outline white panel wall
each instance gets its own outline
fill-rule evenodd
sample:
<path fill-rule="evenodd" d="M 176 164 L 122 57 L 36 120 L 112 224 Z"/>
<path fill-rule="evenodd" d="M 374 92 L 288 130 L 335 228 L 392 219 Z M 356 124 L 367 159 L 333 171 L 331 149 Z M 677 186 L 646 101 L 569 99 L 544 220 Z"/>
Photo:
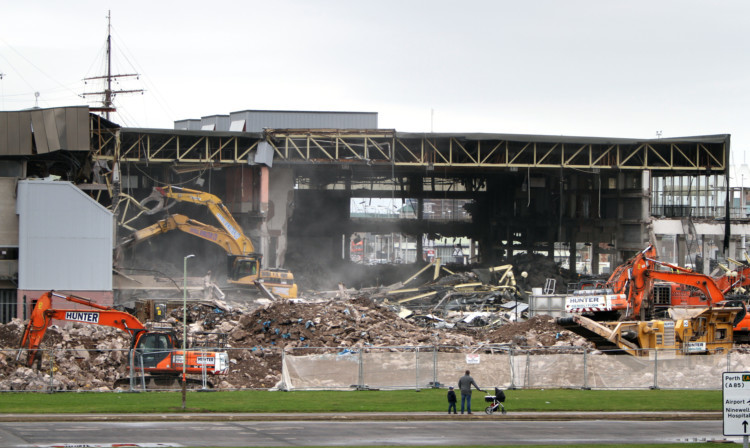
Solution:
<path fill-rule="evenodd" d="M 19 181 L 17 207 L 19 218 L 19 289 L 38 290 L 112 291 L 113 214 L 107 210 L 69 182 L 47 181 Z"/>

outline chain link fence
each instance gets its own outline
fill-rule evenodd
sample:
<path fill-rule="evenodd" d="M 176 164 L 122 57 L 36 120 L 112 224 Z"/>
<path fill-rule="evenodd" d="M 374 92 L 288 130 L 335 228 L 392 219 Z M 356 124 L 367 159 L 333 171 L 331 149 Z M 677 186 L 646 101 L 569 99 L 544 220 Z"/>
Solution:
<path fill-rule="evenodd" d="M 230 360 L 230 376 L 213 376 L 209 371 L 192 376 L 193 388 L 205 389 L 213 387 L 223 390 L 257 389 L 306 390 L 371 390 L 418 389 L 454 386 L 467 369 L 482 388 L 488 391 L 495 387 L 506 389 L 578 388 L 583 389 L 692 389 L 721 390 L 722 372 L 744 371 L 750 363 L 750 354 L 737 349 L 718 355 L 683 355 L 673 351 L 655 350 L 641 358 L 615 352 L 593 351 L 578 347 L 517 348 L 505 347 L 398 346 L 394 347 L 340 348 L 299 348 L 283 350 L 277 347 L 265 349 L 256 347 L 227 349 Z M 111 391 L 118 379 L 121 390 L 163 390 L 175 388 L 166 382 L 149 384 L 142 367 L 146 362 L 140 354 L 130 358 L 127 350 L 77 350 L 45 349 L 40 354 L 41 361 L 33 370 L 14 361 L 17 355 L 25 356 L 25 351 L 2 349 L 0 353 L 0 365 L 5 373 L 0 379 L 0 391 Z M 275 365 L 269 362 L 265 384 L 238 382 L 237 378 L 251 378 L 246 366 L 259 363 L 258 352 L 273 353 L 277 360 Z M 84 369 L 88 369 L 89 379 L 83 383 L 74 379 Z M 131 370 L 135 372 L 131 381 L 123 381 Z M 91 365 L 83 364 L 82 359 L 90 360 Z"/>

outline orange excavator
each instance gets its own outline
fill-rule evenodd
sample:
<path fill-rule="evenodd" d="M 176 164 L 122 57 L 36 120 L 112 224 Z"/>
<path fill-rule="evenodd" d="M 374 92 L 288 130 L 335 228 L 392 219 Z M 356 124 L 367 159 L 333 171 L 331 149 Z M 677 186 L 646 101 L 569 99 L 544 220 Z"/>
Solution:
<path fill-rule="evenodd" d="M 110 307 L 100 305 L 89 299 L 72 295 L 65 295 L 50 291 L 40 296 L 32 312 L 30 320 L 25 329 L 21 342 L 21 349 L 18 353 L 17 360 L 21 357 L 22 349 L 28 351 L 25 363 L 30 368 L 36 359 L 40 345 L 49 326 L 55 320 L 113 327 L 126 332 L 131 335 L 129 366 L 133 366 L 137 374 L 132 378 L 120 378 L 115 382 L 114 387 L 123 387 L 132 384 L 145 384 L 149 387 L 172 387 L 182 379 L 190 386 L 205 385 L 212 387 L 211 383 L 191 377 L 181 378 L 182 373 L 193 375 L 226 375 L 229 369 L 229 360 L 227 352 L 210 349 L 180 350 L 177 346 L 178 339 L 173 332 L 150 331 L 136 318 L 130 314 Z M 92 308 L 92 310 L 60 309 L 51 308 L 53 297 Z"/>
<path fill-rule="evenodd" d="M 633 355 L 644 356 L 653 356 L 652 349 L 669 349 L 681 354 L 718 353 L 731 349 L 734 338 L 734 325 L 741 308 L 720 305 L 724 299 L 724 293 L 712 277 L 650 258 L 655 252 L 650 246 L 617 271 L 613 283 L 618 289 L 612 292 L 624 295 L 626 305 L 619 321 L 597 321 L 579 314 L 556 320 L 559 324 L 592 339 L 603 347 L 619 348 Z M 675 287 L 684 287 L 699 292 L 690 296 L 701 303 L 690 303 L 686 306 L 670 306 L 666 308 L 667 317 L 653 320 L 649 319 L 654 313 L 654 287 L 658 282 Z M 617 305 L 622 310 L 622 303 Z"/>
<path fill-rule="evenodd" d="M 586 313 L 598 320 L 610 318 L 647 320 L 674 306 L 704 307 L 721 301 L 728 288 L 720 281 L 712 278 L 672 264 L 656 260 L 657 255 L 655 247 L 651 245 L 615 269 L 606 282 L 596 284 L 591 288 L 578 291 L 566 298 L 566 311 L 570 313 Z"/>

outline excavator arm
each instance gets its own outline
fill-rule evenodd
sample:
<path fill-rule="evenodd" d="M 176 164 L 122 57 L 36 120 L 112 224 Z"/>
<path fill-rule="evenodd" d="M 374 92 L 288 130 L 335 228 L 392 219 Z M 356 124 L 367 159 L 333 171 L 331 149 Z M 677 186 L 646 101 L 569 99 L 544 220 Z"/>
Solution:
<path fill-rule="evenodd" d="M 631 314 L 625 318 L 645 318 L 641 315 L 648 308 L 652 306 L 650 295 L 652 291 L 654 280 L 658 280 L 697 288 L 707 297 L 709 308 L 724 299 L 724 292 L 712 277 L 670 264 L 645 257 L 641 262 L 637 263 L 632 270 L 632 285 L 629 297 L 632 307 Z M 660 271 L 655 268 L 661 266 L 671 269 L 671 271 Z"/>
<path fill-rule="evenodd" d="M 173 186 L 155 187 L 152 194 L 141 202 L 142 207 L 151 202 L 156 201 L 157 205 L 151 208 L 148 214 L 153 214 L 171 207 L 175 203 L 167 204 L 168 200 L 187 202 L 207 207 L 220 224 L 223 230 L 188 218 L 182 215 L 174 215 L 135 233 L 131 239 L 136 242 L 174 229 L 178 229 L 215 243 L 223 247 L 229 256 L 228 265 L 228 277 L 230 283 L 246 286 L 254 286 L 266 293 L 288 298 L 297 297 L 297 286 L 292 273 L 284 269 L 261 269 L 262 254 L 254 252 L 254 246 L 219 197 L 209 193 Z"/>
<path fill-rule="evenodd" d="M 140 204 L 145 205 L 146 202 L 156 200 L 160 203 L 148 213 L 153 214 L 164 209 L 169 207 L 166 203 L 167 198 L 177 201 L 193 203 L 207 207 L 215 217 L 225 231 L 228 236 L 232 238 L 236 245 L 239 249 L 243 255 L 254 253 L 255 250 L 251 240 L 243 232 L 240 227 L 222 201 L 216 196 L 212 194 L 195 190 L 173 186 L 155 187 L 151 195 Z"/>
<path fill-rule="evenodd" d="M 732 261 L 740 266 L 735 270 L 730 270 L 723 275 L 714 279 L 716 283 L 722 290 L 726 294 L 735 289 L 742 293 L 746 287 L 750 286 L 750 266 L 733 260 Z"/>
<path fill-rule="evenodd" d="M 614 269 L 607 282 L 607 286 L 612 289 L 615 293 L 626 293 L 633 282 L 633 270 L 645 267 L 646 259 L 654 259 L 657 255 L 656 248 L 650 244 L 647 248 L 640 252 L 623 264 L 618 266 Z"/>
<path fill-rule="evenodd" d="M 179 214 L 174 214 L 160 220 L 152 225 L 136 231 L 120 244 L 120 246 L 128 246 L 140 243 L 153 237 L 167 233 L 174 230 L 178 230 L 211 242 L 220 246 L 230 255 L 243 255 L 243 248 L 239 246 L 233 238 L 223 230 Z"/>
<path fill-rule="evenodd" d="M 26 365 L 32 365 L 44 336 L 53 319 L 114 327 L 127 332 L 132 336 L 146 329 L 142 323 L 128 313 L 97 304 L 89 299 L 68 295 L 58 294 L 52 290 L 40 296 L 31 314 L 30 320 L 26 327 L 22 337 L 20 347 L 28 351 Z M 68 309 L 52 309 L 52 297 L 60 298 L 75 303 L 85 305 L 97 311 L 91 311 Z M 17 360 L 21 354 L 19 350 Z"/>

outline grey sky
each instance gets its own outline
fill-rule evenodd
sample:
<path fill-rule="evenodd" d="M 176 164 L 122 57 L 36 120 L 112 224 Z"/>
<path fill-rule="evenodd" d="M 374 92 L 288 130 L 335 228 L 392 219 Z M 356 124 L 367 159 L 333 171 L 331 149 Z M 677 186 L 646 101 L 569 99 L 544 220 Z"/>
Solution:
<path fill-rule="evenodd" d="M 141 80 L 120 82 L 118 89 L 146 89 L 145 95 L 120 95 L 115 99 L 120 111 L 112 120 L 129 127 L 171 128 L 174 120 L 252 109 L 366 111 L 379 112 L 379 127 L 408 132 L 484 132 L 655 138 L 660 130 L 663 137 L 732 133 L 733 162 L 743 163 L 750 146 L 747 111 L 750 100 L 748 69 L 750 62 L 750 1 L 712 1 L 588 1 L 403 1 L 186 1 L 33 1 L 0 0 L 0 74 L 0 110 L 32 108 L 38 91 L 40 108 L 87 103 L 76 95 L 101 88 L 81 82 L 84 77 L 102 75 L 107 9 L 112 11 L 115 73 L 141 73 Z"/>

